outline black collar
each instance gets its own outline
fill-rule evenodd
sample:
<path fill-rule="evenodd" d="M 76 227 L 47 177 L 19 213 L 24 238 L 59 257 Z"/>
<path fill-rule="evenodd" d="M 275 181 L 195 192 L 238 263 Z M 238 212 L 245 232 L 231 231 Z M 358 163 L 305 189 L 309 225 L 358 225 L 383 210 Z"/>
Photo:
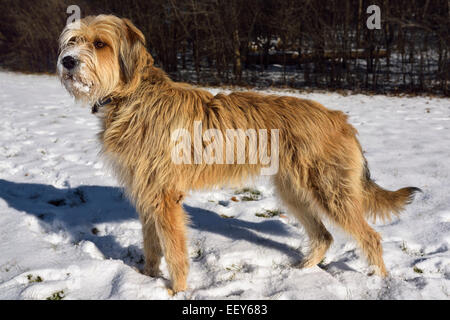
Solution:
<path fill-rule="evenodd" d="M 106 98 L 96 102 L 92 107 L 91 112 L 94 114 L 98 112 L 100 108 L 105 106 L 111 103 L 112 102 L 112 98 L 108 97 L 109 98 Z"/>

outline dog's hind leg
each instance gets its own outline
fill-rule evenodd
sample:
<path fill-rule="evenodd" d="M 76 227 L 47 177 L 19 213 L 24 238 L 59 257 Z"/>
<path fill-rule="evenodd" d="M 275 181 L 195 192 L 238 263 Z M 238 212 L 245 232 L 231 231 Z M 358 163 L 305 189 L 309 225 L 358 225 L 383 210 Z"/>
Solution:
<path fill-rule="evenodd" d="M 288 209 L 290 213 L 298 219 L 305 229 L 310 241 L 309 246 L 310 250 L 308 255 L 300 266 L 306 268 L 315 266 L 322 261 L 326 253 L 333 241 L 332 237 L 321 221 L 318 210 L 310 196 L 303 190 L 294 191 L 292 187 L 276 179 L 276 184 L 280 197 Z"/>
<path fill-rule="evenodd" d="M 364 202 L 361 183 L 360 172 L 357 170 L 343 170 L 339 168 L 328 167 L 327 174 L 315 174 L 314 179 L 311 179 L 311 188 L 314 192 L 314 196 L 322 207 L 325 214 L 334 222 L 355 238 L 362 250 L 366 255 L 370 264 L 377 268 L 377 273 L 382 276 L 386 276 L 387 274 L 382 254 L 381 236 L 369 226 L 364 217 Z"/>
<path fill-rule="evenodd" d="M 172 282 L 172 290 L 175 292 L 184 291 L 186 288 L 186 282 L 189 268 L 188 257 L 186 242 L 186 231 L 187 217 L 181 205 L 181 201 L 182 197 L 179 192 L 168 192 L 160 196 L 159 202 L 155 207 L 153 215 L 155 223 L 155 228 L 160 241 L 164 256 L 168 266 Z"/>
<path fill-rule="evenodd" d="M 357 241 L 359 245 L 368 258 L 369 263 L 377 268 L 376 271 L 379 275 L 383 277 L 387 276 L 387 272 L 382 255 L 383 251 L 381 243 L 381 236 L 375 230 L 370 227 L 362 215 L 357 217 L 354 221 L 347 225 L 346 229 Z"/>
<path fill-rule="evenodd" d="M 381 243 L 381 237 L 374 229 L 369 226 L 364 217 L 362 210 L 358 210 L 358 212 L 353 213 L 349 212 L 355 208 L 347 209 L 339 210 L 342 212 L 337 214 L 335 213 L 330 214 L 330 216 L 333 220 L 335 222 L 356 239 L 360 247 L 367 257 L 369 263 L 377 268 L 376 271 L 380 276 L 386 276 L 387 274 L 386 268 L 382 256 L 383 251 Z"/>

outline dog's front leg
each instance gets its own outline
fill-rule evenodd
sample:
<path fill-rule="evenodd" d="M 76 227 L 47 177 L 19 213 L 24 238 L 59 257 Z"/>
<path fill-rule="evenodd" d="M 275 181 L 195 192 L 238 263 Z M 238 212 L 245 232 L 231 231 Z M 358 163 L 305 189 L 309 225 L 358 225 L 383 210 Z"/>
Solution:
<path fill-rule="evenodd" d="M 172 289 L 174 293 L 185 290 L 189 266 L 186 242 L 186 226 L 187 220 L 186 215 L 181 206 L 181 201 L 184 195 L 179 192 L 168 192 L 160 197 L 160 201 L 155 207 L 153 215 L 155 224 L 155 228 L 161 244 L 171 277 L 172 283 Z"/>
<path fill-rule="evenodd" d="M 144 274 L 153 277 L 159 276 L 160 272 L 159 268 L 160 264 L 162 255 L 162 250 L 159 237 L 156 230 L 155 222 L 153 212 L 145 216 L 141 216 L 143 236 L 144 251 L 145 261 Z"/>

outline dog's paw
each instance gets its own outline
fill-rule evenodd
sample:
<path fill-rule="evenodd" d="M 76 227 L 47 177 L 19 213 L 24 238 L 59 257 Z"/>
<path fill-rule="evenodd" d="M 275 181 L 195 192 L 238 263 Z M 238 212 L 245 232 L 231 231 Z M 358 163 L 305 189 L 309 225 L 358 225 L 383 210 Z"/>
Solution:
<path fill-rule="evenodd" d="M 160 277 L 162 276 L 161 272 L 158 267 L 146 267 L 140 272 L 145 275 L 153 278 Z"/>
<path fill-rule="evenodd" d="M 171 289 L 169 288 L 167 288 L 167 293 L 168 291 L 169 296 L 173 297 L 176 293 Z"/>
<path fill-rule="evenodd" d="M 187 290 L 187 286 L 185 284 L 183 285 L 179 285 L 175 287 L 171 288 L 168 288 L 167 290 L 169 294 L 169 295 L 173 297 L 175 295 L 180 292 L 186 291 Z"/>
<path fill-rule="evenodd" d="M 299 264 L 299 268 L 303 269 L 304 268 L 311 268 L 318 265 L 318 264 L 322 262 L 323 258 L 323 256 L 322 255 L 318 255 L 312 254 L 307 257 Z"/>
<path fill-rule="evenodd" d="M 307 259 L 309 260 L 304 261 L 300 263 L 299 268 L 303 269 L 304 268 L 311 268 L 318 265 L 318 262 L 311 260 Z"/>
<path fill-rule="evenodd" d="M 382 278 L 386 278 L 389 275 L 387 271 L 383 266 L 383 268 L 377 267 L 379 266 L 372 265 L 371 267 L 370 265 L 369 273 L 368 271 L 367 275 L 370 276 L 376 275 Z"/>

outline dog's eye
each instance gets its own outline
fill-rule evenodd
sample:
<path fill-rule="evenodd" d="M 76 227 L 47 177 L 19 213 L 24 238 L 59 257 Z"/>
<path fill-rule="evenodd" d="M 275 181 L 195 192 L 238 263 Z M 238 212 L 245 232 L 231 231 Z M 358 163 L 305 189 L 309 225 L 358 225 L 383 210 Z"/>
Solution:
<path fill-rule="evenodd" d="M 103 42 L 99 41 L 95 41 L 94 44 L 95 48 L 99 49 L 103 48 L 106 44 Z"/>

